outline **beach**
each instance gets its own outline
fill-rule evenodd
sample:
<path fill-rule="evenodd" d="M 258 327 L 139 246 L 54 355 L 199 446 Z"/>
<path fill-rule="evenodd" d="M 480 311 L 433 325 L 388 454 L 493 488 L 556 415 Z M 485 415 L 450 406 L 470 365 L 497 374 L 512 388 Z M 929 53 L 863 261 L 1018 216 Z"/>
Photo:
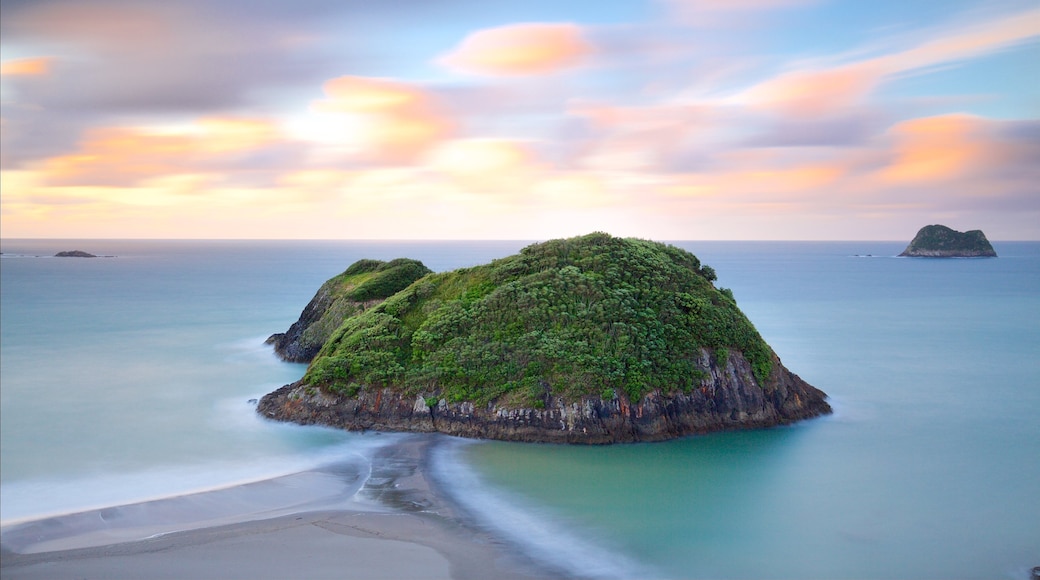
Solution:
<path fill-rule="evenodd" d="M 228 578 L 447 579 L 461 580 L 491 577 L 520 580 L 560 576 L 523 557 L 508 544 L 476 526 L 441 492 L 428 467 L 430 450 L 443 438 L 436 436 L 406 436 L 378 450 L 367 474 L 349 466 L 332 466 L 327 469 L 187 496 L 62 516 L 7 527 L 0 536 L 3 551 L 0 574 L 5 579 L 122 578 L 131 579 Z M 331 493 L 327 482 L 336 477 L 344 483 L 338 494 Z"/>

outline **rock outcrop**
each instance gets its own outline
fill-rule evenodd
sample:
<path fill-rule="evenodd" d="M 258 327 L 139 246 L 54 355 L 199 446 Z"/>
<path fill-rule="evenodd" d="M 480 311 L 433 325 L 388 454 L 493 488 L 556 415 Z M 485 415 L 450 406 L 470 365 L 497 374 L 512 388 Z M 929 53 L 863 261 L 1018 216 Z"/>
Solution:
<path fill-rule="evenodd" d="M 694 433 L 779 425 L 832 412 L 823 393 L 788 370 L 738 307 L 731 290 L 715 287 L 716 272 L 684 249 L 643 240 L 623 239 L 599 234 L 535 244 L 489 264 L 425 276 L 384 300 L 351 310 L 359 299 L 373 296 L 357 292 L 359 272 L 373 270 L 361 262 L 324 285 L 286 336 L 305 355 L 319 350 L 302 379 L 261 398 L 256 411 L 266 418 L 354 430 L 416 431 L 505 440 L 596 444 L 667 439 Z"/>
<path fill-rule="evenodd" d="M 737 352 L 730 355 L 722 362 L 702 348 L 700 362 L 709 371 L 698 387 L 688 393 L 664 393 L 655 390 L 634 404 L 617 392 L 612 398 L 585 396 L 571 399 L 546 393 L 540 408 L 499 406 L 493 403 L 483 405 L 405 394 L 393 388 L 367 390 L 352 397 L 335 394 L 297 382 L 283 387 L 261 398 L 257 411 L 266 418 L 308 425 L 322 425 L 354 431 L 438 432 L 456 436 L 527 442 L 597 444 L 666 440 L 687 435 L 729 430 L 772 427 L 831 413 L 825 394 L 786 369 L 777 359 L 774 368 L 774 388 L 768 393 L 759 386 L 746 359 Z"/>
<path fill-rule="evenodd" d="M 55 254 L 55 257 L 65 257 L 88 258 L 95 258 L 99 256 L 83 251 L 79 250 L 73 250 L 71 251 L 62 251 Z"/>
<path fill-rule="evenodd" d="M 922 228 L 903 252 L 898 256 L 905 257 L 997 257 L 996 253 L 989 241 L 981 230 L 973 230 L 962 233 L 942 225 L 930 225 Z"/>
<path fill-rule="evenodd" d="M 266 342 L 273 345 L 277 354 L 288 362 L 310 362 L 333 333 L 347 317 L 357 314 L 380 303 L 389 296 L 401 290 L 431 271 L 418 261 L 400 258 L 387 262 L 376 260 L 360 260 L 351 265 L 346 271 L 324 283 L 304 309 L 299 318 L 286 332 L 271 335 Z"/>

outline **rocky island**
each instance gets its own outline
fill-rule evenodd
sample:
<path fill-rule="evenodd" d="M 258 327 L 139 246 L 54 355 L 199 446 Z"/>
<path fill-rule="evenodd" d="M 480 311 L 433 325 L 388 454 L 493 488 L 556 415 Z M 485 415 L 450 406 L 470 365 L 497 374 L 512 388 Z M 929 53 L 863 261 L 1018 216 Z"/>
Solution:
<path fill-rule="evenodd" d="M 61 251 L 55 254 L 55 257 L 66 257 L 89 258 L 95 258 L 99 256 L 83 251 L 79 250 L 72 250 L 70 251 Z"/>
<path fill-rule="evenodd" d="M 917 234 L 904 251 L 898 256 L 905 257 L 997 257 L 996 253 L 989 241 L 981 230 L 973 230 L 965 232 L 959 232 L 943 225 L 930 225 L 921 228 Z"/>
<path fill-rule="evenodd" d="M 440 432 L 459 436 L 521 441 L 598 444 L 669 439 L 695 433 L 780 425 L 832 412 L 824 394 L 788 370 L 737 306 L 731 291 L 715 287 L 715 271 L 690 253 L 669 245 L 597 234 L 530 245 L 517 254 L 475 267 L 424 275 L 388 297 L 352 295 L 352 305 L 335 314 L 331 288 L 354 284 L 352 293 L 368 282 L 350 278 L 373 268 L 368 261 L 359 262 L 323 286 L 291 333 L 303 337 L 317 324 L 310 346 L 338 320 L 301 380 L 262 397 L 256 411 L 271 419 L 357 430 Z"/>

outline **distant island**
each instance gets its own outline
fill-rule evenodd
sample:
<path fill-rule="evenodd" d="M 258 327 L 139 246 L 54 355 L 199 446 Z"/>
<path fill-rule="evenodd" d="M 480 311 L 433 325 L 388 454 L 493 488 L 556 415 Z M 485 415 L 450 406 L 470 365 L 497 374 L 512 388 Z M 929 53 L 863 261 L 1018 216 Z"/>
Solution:
<path fill-rule="evenodd" d="M 291 330 L 270 339 L 285 357 L 304 358 L 322 341 L 304 377 L 261 398 L 256 412 L 271 419 L 357 430 L 416 431 L 505 440 L 593 444 L 668 439 L 694 433 L 775 426 L 832 412 L 824 394 L 788 370 L 741 311 L 729 289 L 714 287 L 715 271 L 690 253 L 670 245 L 598 233 L 530 245 L 517 254 L 484 265 L 440 273 L 423 273 L 425 266 L 415 260 L 360 261 L 323 285 Z"/>
<path fill-rule="evenodd" d="M 79 250 L 73 250 L 71 251 L 61 251 L 55 254 L 55 257 L 65 257 L 88 258 L 95 258 L 99 256 L 83 251 Z"/>
<path fill-rule="evenodd" d="M 943 225 L 930 225 L 921 228 L 917 234 L 904 251 L 898 256 L 905 257 L 997 257 L 996 253 L 989 241 L 981 230 L 973 230 L 965 232 L 959 232 Z"/>

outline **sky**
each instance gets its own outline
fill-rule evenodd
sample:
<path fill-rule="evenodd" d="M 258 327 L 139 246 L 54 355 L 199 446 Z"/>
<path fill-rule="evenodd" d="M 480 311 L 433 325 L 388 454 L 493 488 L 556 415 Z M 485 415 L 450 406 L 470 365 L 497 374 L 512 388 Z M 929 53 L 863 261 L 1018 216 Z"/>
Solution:
<path fill-rule="evenodd" d="M 4 238 L 543 239 L 597 232 L 664 240 L 908 240 L 924 225 L 941 223 L 959 230 L 981 229 L 993 240 L 1040 240 L 1040 4 L 1035 0 L 577 0 L 291 0 L 0 0 L 0 233 Z"/>

